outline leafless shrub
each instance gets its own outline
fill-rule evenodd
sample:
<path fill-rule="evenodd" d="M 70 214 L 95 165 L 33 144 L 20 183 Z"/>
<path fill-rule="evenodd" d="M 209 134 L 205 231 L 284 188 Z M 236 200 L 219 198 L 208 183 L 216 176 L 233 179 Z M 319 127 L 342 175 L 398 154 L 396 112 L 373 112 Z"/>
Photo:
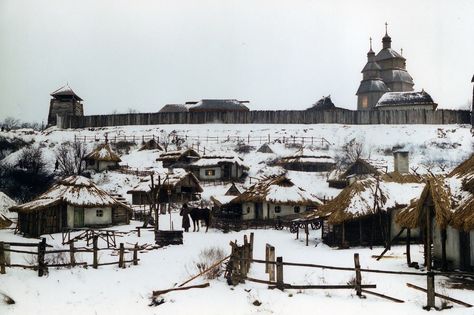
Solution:
<path fill-rule="evenodd" d="M 119 141 L 113 144 L 114 149 L 121 155 L 124 154 L 129 154 L 130 151 L 132 147 L 136 145 L 136 143 L 129 141 Z"/>
<path fill-rule="evenodd" d="M 6 117 L 3 121 L 1 125 L 3 126 L 1 127 L 7 130 L 16 129 L 18 129 L 19 128 L 21 123 L 20 120 L 13 117 Z"/>
<path fill-rule="evenodd" d="M 85 147 L 82 142 L 74 141 L 76 142 L 66 142 L 60 145 L 60 146 L 56 151 L 56 168 L 59 172 L 65 176 L 74 175 L 79 175 L 83 173 L 84 167 L 83 158 L 85 157 L 86 153 Z"/>
<path fill-rule="evenodd" d="M 197 268 L 199 273 L 203 272 L 217 262 L 221 260 L 225 257 L 225 253 L 223 249 L 219 247 L 210 247 L 202 250 L 199 254 L 198 259 L 194 263 Z M 210 280 L 215 279 L 222 275 L 224 271 L 221 265 L 215 267 L 205 274 L 205 278 Z"/>
<path fill-rule="evenodd" d="M 45 260 L 44 260 L 46 265 L 52 265 L 69 264 L 70 262 L 68 258 L 66 253 L 62 252 L 60 253 L 54 253 L 45 255 Z"/>
<path fill-rule="evenodd" d="M 45 169 L 45 164 L 42 153 L 40 148 L 36 146 L 31 146 L 31 147 L 23 149 L 20 155 L 18 160 L 17 165 L 20 169 L 26 170 L 34 174 L 38 174 L 42 173 Z"/>
<path fill-rule="evenodd" d="M 248 153 L 254 150 L 255 150 L 255 146 L 252 146 L 246 143 L 244 142 L 246 141 L 239 141 L 236 145 L 234 151 L 238 153 Z"/>

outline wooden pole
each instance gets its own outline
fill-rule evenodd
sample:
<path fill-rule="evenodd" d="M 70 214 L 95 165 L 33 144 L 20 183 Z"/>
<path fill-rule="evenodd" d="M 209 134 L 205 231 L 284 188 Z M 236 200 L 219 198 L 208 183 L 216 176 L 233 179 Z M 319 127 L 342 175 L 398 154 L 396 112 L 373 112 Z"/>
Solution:
<path fill-rule="evenodd" d="M 406 242 L 406 252 L 407 264 L 410 265 L 411 265 L 411 258 L 410 247 L 411 247 L 410 243 L 411 233 L 411 229 L 409 228 L 407 229 Z"/>
<path fill-rule="evenodd" d="M 96 269 L 98 268 L 98 246 L 97 248 L 98 237 L 99 236 L 95 235 L 93 237 L 93 268 Z"/>
<path fill-rule="evenodd" d="M 265 273 L 269 274 L 269 263 L 268 265 L 269 257 L 269 248 L 271 245 L 267 243 L 265 247 Z"/>
<path fill-rule="evenodd" d="M 125 268 L 124 257 L 124 243 L 120 243 L 119 250 L 119 268 Z"/>
<path fill-rule="evenodd" d="M 434 274 L 431 270 L 432 266 L 431 247 L 431 214 L 430 216 L 431 209 L 428 207 L 426 207 L 426 240 L 427 250 L 426 254 L 427 258 L 427 297 L 427 304 L 425 308 L 428 310 L 435 307 L 435 289 Z"/>
<path fill-rule="evenodd" d="M 309 232 L 308 223 L 306 223 L 305 226 L 306 242 L 306 246 L 308 246 L 309 242 Z"/>
<path fill-rule="evenodd" d="M 69 249 L 70 259 L 70 263 L 73 268 L 76 264 L 74 252 L 75 248 L 74 250 L 74 242 L 70 242 L 69 244 L 70 250 Z"/>
<path fill-rule="evenodd" d="M 277 284 L 277 288 L 283 291 L 284 289 L 283 267 L 283 258 L 281 257 L 277 257 L 276 261 L 276 265 L 277 281 L 276 279 Z"/>
<path fill-rule="evenodd" d="M 135 244 L 133 252 L 133 265 L 138 265 L 138 244 Z"/>
<path fill-rule="evenodd" d="M 446 271 L 447 269 L 446 249 L 446 244 L 447 234 L 446 229 L 442 229 L 441 232 L 441 237 L 442 255 L 442 271 Z"/>
<path fill-rule="evenodd" d="M 43 276 L 46 270 L 45 262 L 44 262 L 46 246 L 46 239 L 44 238 L 43 237 L 41 241 L 38 245 L 38 276 L 41 277 Z"/>
<path fill-rule="evenodd" d="M 6 263 L 4 247 L 4 242 L 2 241 L 0 241 L 0 274 L 4 274 L 6 273 L 6 269 L 5 267 Z"/>
<path fill-rule="evenodd" d="M 362 282 L 360 267 L 359 255 L 358 253 L 354 253 L 354 257 L 355 273 L 356 273 L 355 278 L 355 288 L 357 296 L 359 296 L 359 298 L 362 298 L 362 290 L 361 286 Z"/>

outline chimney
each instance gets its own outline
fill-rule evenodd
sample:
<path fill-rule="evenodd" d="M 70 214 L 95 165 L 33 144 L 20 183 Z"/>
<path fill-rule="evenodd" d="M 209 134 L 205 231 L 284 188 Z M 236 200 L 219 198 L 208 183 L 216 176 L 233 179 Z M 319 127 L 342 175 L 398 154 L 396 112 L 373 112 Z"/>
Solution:
<path fill-rule="evenodd" d="M 399 173 L 401 174 L 405 174 L 409 173 L 409 152 L 406 150 L 400 149 L 398 149 L 393 151 L 394 159 L 394 171 Z"/>

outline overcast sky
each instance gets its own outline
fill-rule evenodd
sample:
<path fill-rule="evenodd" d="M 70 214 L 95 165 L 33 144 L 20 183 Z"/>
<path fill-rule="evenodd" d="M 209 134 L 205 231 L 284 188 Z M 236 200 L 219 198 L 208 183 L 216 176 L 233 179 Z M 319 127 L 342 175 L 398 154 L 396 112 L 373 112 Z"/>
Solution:
<path fill-rule="evenodd" d="M 164 104 L 211 98 L 233 98 L 250 101 L 250 109 L 305 109 L 322 96 L 330 94 L 336 106 L 356 109 L 356 94 L 371 35 L 374 39 L 374 51 L 379 52 L 384 31 L 384 22 L 388 22 L 393 48 L 398 51 L 402 48 L 407 61 L 407 69 L 414 79 L 416 90 L 426 89 L 442 108 L 468 107 L 472 97 L 471 79 L 474 73 L 474 0 L 442 1 L 425 0 L 305 1 L 257 1 L 189 0 L 151 1 L 83 0 L 79 1 L 57 0 L 0 0 L 0 117 L 13 116 L 26 120 L 47 120 L 50 93 L 67 82 L 84 101 L 85 114 L 104 114 L 132 109 L 142 112 L 157 112 Z"/>

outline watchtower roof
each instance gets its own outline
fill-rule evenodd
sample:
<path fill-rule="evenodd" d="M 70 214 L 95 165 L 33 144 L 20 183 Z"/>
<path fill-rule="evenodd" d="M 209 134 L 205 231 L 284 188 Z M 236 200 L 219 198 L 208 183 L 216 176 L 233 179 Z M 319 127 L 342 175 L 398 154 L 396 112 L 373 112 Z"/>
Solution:
<path fill-rule="evenodd" d="M 80 101 L 83 101 L 83 99 L 78 96 L 72 89 L 68 84 L 67 84 L 52 92 L 50 95 L 55 98 L 70 97 L 72 97 Z"/>

